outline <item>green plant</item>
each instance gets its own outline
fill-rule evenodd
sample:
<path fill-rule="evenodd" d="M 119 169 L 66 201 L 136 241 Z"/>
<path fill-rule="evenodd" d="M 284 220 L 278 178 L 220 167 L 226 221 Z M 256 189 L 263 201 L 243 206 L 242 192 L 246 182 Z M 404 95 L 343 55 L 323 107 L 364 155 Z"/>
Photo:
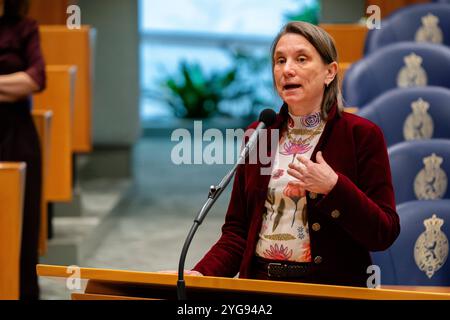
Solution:
<path fill-rule="evenodd" d="M 311 23 L 316 25 L 319 23 L 320 9 L 320 5 L 319 0 L 316 0 L 309 4 L 305 5 L 301 5 L 301 6 L 296 12 L 286 13 L 285 14 L 285 18 L 287 22 L 292 21 L 302 21 Z"/>
<path fill-rule="evenodd" d="M 213 72 L 206 74 L 198 63 L 189 63 L 185 61 L 181 61 L 177 72 L 168 76 L 160 82 L 164 94 L 163 98 L 172 108 L 176 116 L 187 118 L 206 118 L 218 113 L 229 117 L 233 114 L 219 110 L 219 106 L 222 102 L 224 107 L 230 102 L 241 110 L 240 115 L 245 117 L 254 118 L 261 109 L 274 104 L 268 96 L 273 92 L 271 74 L 264 71 L 270 70 L 270 58 L 267 53 L 258 55 L 242 48 L 229 48 L 225 49 L 228 54 L 233 65 L 227 69 Z M 161 91 L 157 94 L 153 91 L 152 96 L 161 98 Z"/>
<path fill-rule="evenodd" d="M 179 73 L 175 75 L 171 75 L 162 82 L 162 86 L 168 93 L 166 100 L 173 109 L 176 116 L 188 118 L 206 118 L 218 112 L 219 101 L 236 98 L 236 94 L 231 94 L 228 89 L 235 79 L 237 71 L 235 66 L 228 70 L 212 72 L 208 77 L 199 64 L 182 61 L 179 66 Z"/>
<path fill-rule="evenodd" d="M 259 53 L 259 54 L 244 48 L 235 48 L 228 51 L 231 59 L 237 68 L 236 80 L 234 82 L 233 86 L 238 87 L 241 95 L 245 98 L 245 103 L 243 100 L 242 104 L 246 103 L 248 112 L 245 116 L 251 119 L 255 118 L 262 109 L 272 106 L 274 102 L 270 95 L 273 91 L 272 79 L 270 69 L 271 64 L 270 59 L 270 55 L 265 51 Z"/>

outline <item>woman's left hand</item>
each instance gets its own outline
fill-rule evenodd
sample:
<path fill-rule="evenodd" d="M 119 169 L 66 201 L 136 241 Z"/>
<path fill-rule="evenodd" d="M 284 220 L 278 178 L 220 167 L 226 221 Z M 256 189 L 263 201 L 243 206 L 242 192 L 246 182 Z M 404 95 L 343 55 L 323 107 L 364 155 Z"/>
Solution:
<path fill-rule="evenodd" d="M 338 180 L 338 176 L 332 168 L 327 164 L 322 155 L 321 150 L 316 154 L 317 164 L 303 156 L 298 156 L 297 158 L 304 166 L 293 163 L 289 164 L 288 174 L 298 179 L 298 181 L 294 181 L 294 183 L 311 192 L 322 194 L 328 194 L 335 186 Z"/>

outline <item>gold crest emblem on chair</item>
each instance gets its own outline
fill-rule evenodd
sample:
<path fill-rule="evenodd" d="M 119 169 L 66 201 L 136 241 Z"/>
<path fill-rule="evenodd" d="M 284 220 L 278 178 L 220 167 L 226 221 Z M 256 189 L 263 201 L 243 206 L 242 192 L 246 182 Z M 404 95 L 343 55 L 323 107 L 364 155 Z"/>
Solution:
<path fill-rule="evenodd" d="M 432 138 L 434 129 L 433 119 L 427 112 L 430 106 L 429 103 L 421 98 L 411 103 L 412 112 L 413 113 L 409 114 L 404 123 L 403 129 L 403 133 L 405 140 L 413 140 L 428 139 Z"/>
<path fill-rule="evenodd" d="M 421 233 L 416 242 L 414 248 L 414 257 L 416 264 L 421 271 L 425 272 L 428 278 L 431 278 L 445 263 L 448 257 L 449 245 L 447 236 L 442 232 L 441 228 L 444 223 L 444 220 L 437 217 L 434 213 L 431 218 L 424 220 L 425 231 Z"/>
<path fill-rule="evenodd" d="M 404 57 L 405 66 L 401 68 L 397 76 L 397 86 L 404 88 L 408 87 L 425 86 L 427 85 L 427 75 L 425 71 L 421 66 L 423 59 L 419 56 L 414 53 L 412 53 Z"/>
<path fill-rule="evenodd" d="M 415 38 L 415 42 L 426 42 L 439 44 L 443 44 L 443 35 L 442 31 L 438 25 L 439 21 L 439 18 L 430 13 L 421 18 L 422 22 L 422 26 L 416 31 Z"/>
<path fill-rule="evenodd" d="M 429 156 L 424 158 L 423 162 L 425 166 L 417 175 L 414 182 L 414 189 L 417 199 L 422 200 L 430 200 L 439 199 L 443 197 L 446 192 L 447 188 L 447 176 L 445 172 L 440 167 L 443 161 L 443 158 L 438 156 L 434 153 Z"/>

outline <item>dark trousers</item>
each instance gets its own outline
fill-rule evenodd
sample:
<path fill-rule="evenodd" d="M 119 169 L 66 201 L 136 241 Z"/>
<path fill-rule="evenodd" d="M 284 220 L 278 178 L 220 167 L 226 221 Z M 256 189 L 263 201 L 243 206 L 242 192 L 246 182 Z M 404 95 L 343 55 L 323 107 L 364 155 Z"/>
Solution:
<path fill-rule="evenodd" d="M 39 139 L 28 107 L 20 104 L 9 104 L 11 105 L 0 104 L 0 161 L 10 161 L 15 162 L 20 161 L 26 163 L 26 178 L 24 202 L 22 230 L 22 235 L 20 269 L 20 299 L 27 300 L 32 300 L 39 299 L 39 289 L 36 271 L 36 265 L 38 262 L 38 248 L 39 230 L 41 206 L 41 156 Z"/>

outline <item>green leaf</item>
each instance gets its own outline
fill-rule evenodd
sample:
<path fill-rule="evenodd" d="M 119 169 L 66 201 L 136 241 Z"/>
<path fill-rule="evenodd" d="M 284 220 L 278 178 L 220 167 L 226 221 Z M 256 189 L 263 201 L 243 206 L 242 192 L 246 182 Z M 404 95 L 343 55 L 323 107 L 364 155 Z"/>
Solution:
<path fill-rule="evenodd" d="M 273 206 L 275 201 L 275 188 L 268 188 L 267 197 L 268 198 L 266 198 L 270 205 Z"/>
<path fill-rule="evenodd" d="M 233 60 L 233 65 L 229 68 L 222 70 L 216 70 L 208 74 L 203 71 L 199 63 L 188 62 L 184 60 L 180 62 L 178 70 L 176 74 L 168 75 L 160 84 L 169 97 L 164 98 L 174 111 L 175 115 L 181 115 L 188 118 L 203 118 L 219 112 L 219 104 L 223 101 L 236 101 L 240 104 L 242 98 L 249 105 L 252 110 L 256 109 L 255 106 L 269 105 L 272 103 L 266 101 L 267 98 L 259 97 L 259 90 L 255 90 L 254 81 L 249 79 L 248 74 L 255 75 L 257 78 L 259 72 L 270 65 L 270 60 L 268 55 L 260 56 L 254 55 L 250 50 L 234 49 L 226 49 L 230 54 Z M 267 84 L 265 78 L 257 80 L 264 86 L 271 90 L 273 89 L 271 82 Z M 253 111 L 249 111 L 253 115 Z"/>
<path fill-rule="evenodd" d="M 282 198 L 279 205 L 277 210 L 277 214 L 274 220 L 273 229 L 272 227 L 272 231 L 273 233 L 279 224 L 281 218 L 284 212 L 285 204 L 284 198 Z"/>
<path fill-rule="evenodd" d="M 316 2 L 311 4 L 307 6 L 303 6 L 295 12 L 287 13 L 285 15 L 285 19 L 288 21 L 302 21 L 311 23 L 317 25 L 319 22 L 320 10 L 320 6 L 318 2 L 319 1 Z"/>
<path fill-rule="evenodd" d="M 302 211 L 302 222 L 305 227 L 307 223 L 307 207 L 306 203 L 304 203 Z"/>

